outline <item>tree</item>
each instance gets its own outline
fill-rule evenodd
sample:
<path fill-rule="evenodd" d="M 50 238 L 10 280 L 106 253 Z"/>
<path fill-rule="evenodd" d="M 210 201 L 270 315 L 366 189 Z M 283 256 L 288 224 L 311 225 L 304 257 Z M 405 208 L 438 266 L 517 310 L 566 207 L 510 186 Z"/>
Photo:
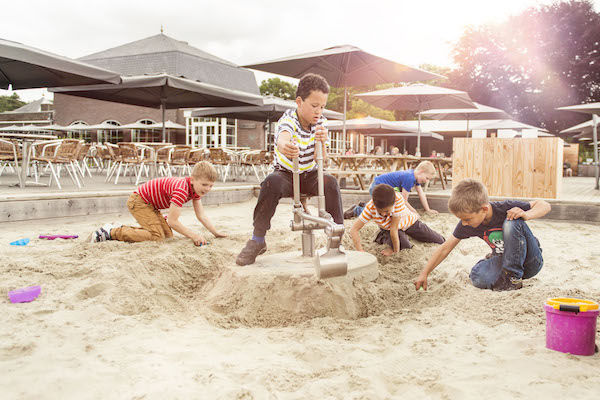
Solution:
<path fill-rule="evenodd" d="M 296 96 L 297 85 L 294 85 L 286 81 L 284 81 L 279 78 L 270 78 L 270 79 L 262 81 L 259 89 L 262 96 L 270 95 L 289 100 L 294 100 Z"/>
<path fill-rule="evenodd" d="M 586 0 L 569 0 L 526 10 L 498 25 L 486 25 L 468 28 L 455 46 L 453 56 L 458 67 L 449 74 L 449 86 L 470 92 L 472 100 L 503 109 L 521 121 L 557 132 L 587 118 L 573 113 L 555 111 L 556 107 L 600 100 L 600 48 L 597 41 L 600 36 L 600 15 L 594 11 L 591 2 Z"/>
<path fill-rule="evenodd" d="M 17 93 L 14 93 L 10 96 L 0 96 L 0 112 L 11 111 L 21 107 L 26 104 L 25 102 L 21 101 Z"/>

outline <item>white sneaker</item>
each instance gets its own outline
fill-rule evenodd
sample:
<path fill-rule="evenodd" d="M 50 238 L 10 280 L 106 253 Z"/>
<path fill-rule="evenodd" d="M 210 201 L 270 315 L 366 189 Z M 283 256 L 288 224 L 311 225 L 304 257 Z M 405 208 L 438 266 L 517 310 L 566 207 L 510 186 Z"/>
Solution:
<path fill-rule="evenodd" d="M 88 236 L 88 241 L 93 243 L 98 242 L 110 240 L 112 239 L 110 235 L 110 233 L 112 229 L 117 227 L 118 226 L 108 223 L 96 230 L 97 231 L 92 232 L 90 236 Z"/>

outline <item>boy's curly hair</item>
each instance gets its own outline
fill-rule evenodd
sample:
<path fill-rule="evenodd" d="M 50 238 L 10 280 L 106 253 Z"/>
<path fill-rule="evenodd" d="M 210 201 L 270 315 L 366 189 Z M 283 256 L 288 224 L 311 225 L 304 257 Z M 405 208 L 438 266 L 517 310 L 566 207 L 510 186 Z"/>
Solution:
<path fill-rule="evenodd" d="M 394 204 L 396 200 L 396 193 L 394 189 L 390 185 L 384 184 L 379 184 L 374 187 L 372 194 L 372 197 L 374 204 L 377 209 L 382 209 L 390 206 Z"/>
<path fill-rule="evenodd" d="M 296 97 L 300 97 L 304 100 L 309 96 L 312 91 L 320 91 L 325 94 L 328 94 L 330 90 L 329 86 L 326 80 L 321 75 L 310 73 L 305 75 L 300 79 L 296 93 Z"/>

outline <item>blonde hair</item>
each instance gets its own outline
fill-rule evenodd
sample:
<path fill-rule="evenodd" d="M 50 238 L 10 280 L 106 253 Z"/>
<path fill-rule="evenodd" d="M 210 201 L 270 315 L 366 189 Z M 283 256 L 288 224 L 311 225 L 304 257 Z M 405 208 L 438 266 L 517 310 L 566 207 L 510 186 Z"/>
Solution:
<path fill-rule="evenodd" d="M 432 162 L 430 161 L 421 161 L 417 166 L 415 170 L 416 173 L 418 171 L 427 173 L 431 175 L 434 175 L 436 171 L 434 166 Z"/>
<path fill-rule="evenodd" d="M 194 179 L 204 178 L 212 182 L 216 181 L 218 177 L 218 173 L 214 167 L 210 162 L 206 161 L 202 161 L 195 164 L 193 168 L 190 176 Z"/>
<path fill-rule="evenodd" d="M 488 193 L 486 187 L 478 180 L 468 178 L 461 181 L 454 187 L 448 202 L 448 206 L 451 212 L 456 215 L 458 213 L 477 213 L 484 205 L 489 203 Z"/>

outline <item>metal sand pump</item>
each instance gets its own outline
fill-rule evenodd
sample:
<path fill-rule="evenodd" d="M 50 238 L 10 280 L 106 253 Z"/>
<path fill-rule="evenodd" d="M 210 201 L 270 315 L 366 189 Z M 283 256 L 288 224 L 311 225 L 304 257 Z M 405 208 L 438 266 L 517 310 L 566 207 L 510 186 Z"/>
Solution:
<path fill-rule="evenodd" d="M 304 210 L 300 200 L 299 162 L 297 157 L 293 159 L 293 174 L 294 218 L 291 224 L 292 231 L 302 231 L 302 257 L 313 257 L 317 276 L 320 279 L 344 276 L 348 273 L 348 261 L 341 245 L 342 238 L 345 230 L 344 225 L 336 224 L 330 214 L 325 211 L 324 181 L 323 172 L 323 144 L 320 140 L 315 142 L 315 156 L 318 166 L 318 216 L 311 215 Z M 323 229 L 328 238 L 326 250 L 315 251 L 313 229 Z"/>

